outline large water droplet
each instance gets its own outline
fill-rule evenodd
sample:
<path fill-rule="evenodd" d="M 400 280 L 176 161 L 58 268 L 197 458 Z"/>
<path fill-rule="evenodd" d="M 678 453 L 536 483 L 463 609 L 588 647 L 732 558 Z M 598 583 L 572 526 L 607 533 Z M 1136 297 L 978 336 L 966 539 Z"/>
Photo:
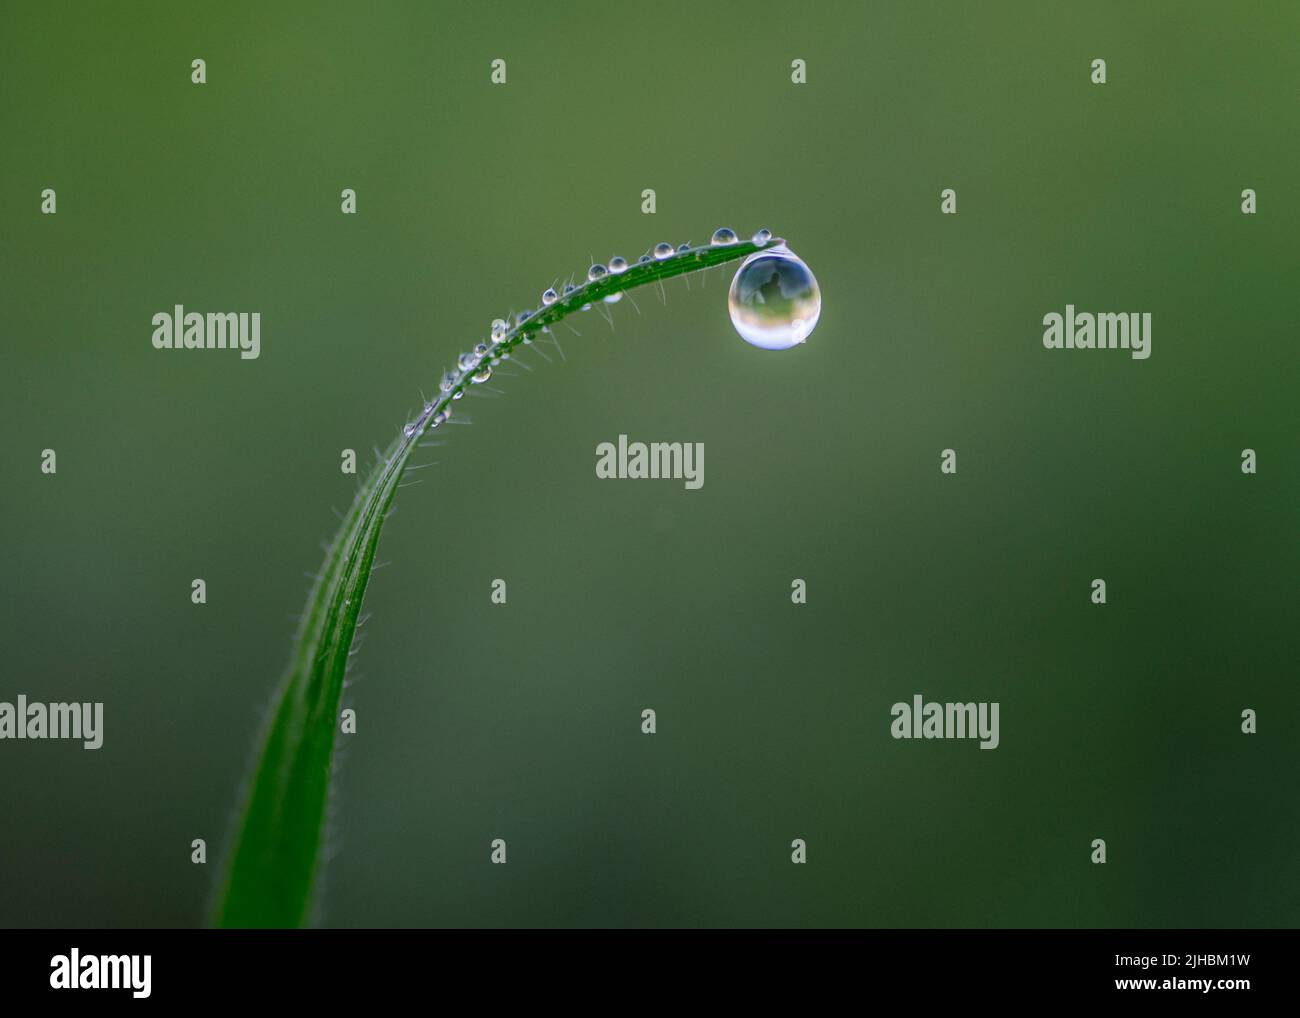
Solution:
<path fill-rule="evenodd" d="M 653 252 L 655 259 L 661 260 L 666 259 L 672 256 L 674 252 L 674 248 L 670 243 L 662 242 L 656 245 Z"/>
<path fill-rule="evenodd" d="M 818 285 L 808 266 L 783 244 L 751 255 L 744 260 L 732 281 L 728 297 L 729 311 L 733 324 L 742 338 L 753 345 L 767 349 L 786 349 L 804 342 L 817 324 L 821 309 L 821 297 Z"/>
<path fill-rule="evenodd" d="M 734 231 L 728 228 L 720 228 L 714 232 L 710 242 L 717 246 L 733 244 L 737 242 L 737 236 Z"/>
<path fill-rule="evenodd" d="M 611 274 L 621 274 L 627 270 L 628 265 L 625 259 L 620 256 L 615 256 L 609 260 L 608 269 Z"/>

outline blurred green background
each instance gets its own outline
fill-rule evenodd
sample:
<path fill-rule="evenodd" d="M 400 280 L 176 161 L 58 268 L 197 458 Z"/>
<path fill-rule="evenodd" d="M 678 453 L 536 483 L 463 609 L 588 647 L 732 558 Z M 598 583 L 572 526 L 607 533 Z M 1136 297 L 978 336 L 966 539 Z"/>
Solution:
<path fill-rule="evenodd" d="M 534 306 L 543 288 L 612 255 L 768 225 L 809 262 L 824 292 L 822 321 L 805 348 L 767 353 L 739 341 L 725 315 L 726 270 L 614 307 L 615 332 L 594 314 L 559 334 L 567 359 L 496 381 L 507 397 L 472 400 L 384 533 L 356 686 L 344 695 L 359 717 L 342 764 L 321 921 L 331 925 L 1280 926 L 1300 920 L 1297 712 L 1297 215 L 1300 9 L 1293 3 L 811 4 L 5 4 L 0 10 L 0 426 L 1 699 L 103 700 L 106 742 L 97 753 L 66 743 L 0 742 L 0 925 L 191 925 L 201 921 L 245 769 L 324 540 L 354 492 L 339 451 L 384 445 L 454 357 L 506 310 Z M 912 697 L 1001 701 L 1001 748 L 891 740 L 889 705 Z M 1083 310 L 1153 312 L 1153 357 L 1043 350 L 1041 317 L 1069 302 Z M 262 356 L 153 350 L 150 317 L 173 306 L 263 313 Z M 596 480 L 594 446 L 618 437 L 705 443 L 705 486 Z M 791 578 L 808 579 L 809 604 L 790 605 Z M 959 215 L 939 215 L 942 188 L 957 189 Z M 1108 580 L 1109 604 L 1089 604 L 1091 578 Z M 508 840 L 509 866 L 488 863 L 494 837 Z M 489 605 L 492 578 L 508 580 L 509 604 Z M 1241 448 L 1258 450 L 1259 475 L 1240 474 Z M 195 837 L 209 840 L 209 866 L 189 863 Z M 942 448 L 957 449 L 959 474 L 940 476 Z M 1239 733 L 1244 707 L 1259 711 L 1259 735 Z M 792 838 L 807 839 L 809 864 L 790 865 Z M 508 60 L 508 85 L 488 83 L 494 57 Z M 342 188 L 356 188 L 359 214 L 339 213 Z M 191 605 L 191 578 L 207 580 L 209 604 Z M 639 733 L 642 708 L 658 711 L 658 735 Z M 1089 83 L 1092 58 L 1108 60 L 1108 84 Z M 1089 864 L 1094 837 L 1108 841 L 1108 865 Z M 57 189 L 58 214 L 39 214 L 44 187 Z M 641 189 L 657 190 L 658 214 L 640 213 Z M 57 476 L 38 470 L 45 447 L 58 451 Z M 793 58 L 807 60 L 808 84 L 790 84 Z M 1238 210 L 1246 187 L 1259 193 L 1257 216 Z M 207 60 L 207 85 L 190 84 L 193 58 Z"/>

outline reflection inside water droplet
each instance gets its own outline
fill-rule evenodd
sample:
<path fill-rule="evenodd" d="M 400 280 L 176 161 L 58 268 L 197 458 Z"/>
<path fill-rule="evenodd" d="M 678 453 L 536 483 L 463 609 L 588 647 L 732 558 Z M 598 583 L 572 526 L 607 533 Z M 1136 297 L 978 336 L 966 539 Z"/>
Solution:
<path fill-rule="evenodd" d="M 821 309 L 821 295 L 816 279 L 803 261 L 782 244 L 749 256 L 741 265 L 732 281 L 728 297 L 728 308 L 733 324 L 742 338 L 753 345 L 766 349 L 787 349 L 804 342 L 817 324 Z"/>

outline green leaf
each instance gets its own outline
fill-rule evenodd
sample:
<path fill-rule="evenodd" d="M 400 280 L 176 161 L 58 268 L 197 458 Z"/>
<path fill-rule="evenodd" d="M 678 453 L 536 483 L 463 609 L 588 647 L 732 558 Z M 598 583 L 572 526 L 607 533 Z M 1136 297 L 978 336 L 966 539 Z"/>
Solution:
<path fill-rule="evenodd" d="M 471 371 L 449 375 L 449 386 L 396 439 L 363 484 L 331 546 L 306 606 L 289 669 L 281 682 L 247 787 L 212 917 L 214 924 L 225 927 L 290 927 L 303 925 L 309 917 L 321 865 L 321 851 L 344 677 L 381 531 L 412 451 L 463 391 L 474 384 Z M 743 258 L 757 250 L 783 243 L 776 238 L 759 245 L 748 242 L 692 248 L 659 261 L 634 264 L 624 272 L 587 283 L 511 328 L 493 351 L 498 354 L 510 350 L 590 303 L 655 282 Z"/>

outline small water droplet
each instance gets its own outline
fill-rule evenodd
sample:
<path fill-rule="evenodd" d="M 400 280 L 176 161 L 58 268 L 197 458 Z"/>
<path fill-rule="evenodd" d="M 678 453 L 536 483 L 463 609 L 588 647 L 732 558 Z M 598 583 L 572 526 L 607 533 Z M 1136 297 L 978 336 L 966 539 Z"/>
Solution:
<path fill-rule="evenodd" d="M 690 243 L 681 243 L 677 248 L 677 253 L 680 254 L 684 253 L 690 250 Z"/>
<path fill-rule="evenodd" d="M 577 288 L 574 284 L 569 283 L 564 286 L 562 294 L 566 296 L 574 292 Z"/>
<path fill-rule="evenodd" d="M 471 376 L 471 381 L 476 384 L 482 383 L 489 380 L 492 372 L 490 366 L 485 365 L 477 372 Z"/>
<path fill-rule="evenodd" d="M 558 293 L 552 288 L 547 288 L 541 296 L 542 304 L 548 306 L 555 303 L 558 299 Z"/>
<path fill-rule="evenodd" d="M 768 243 L 772 236 L 770 230 L 764 228 L 757 231 L 752 238 L 753 243 L 760 246 Z"/>
<path fill-rule="evenodd" d="M 474 347 L 474 352 L 481 358 L 489 352 L 489 346 L 485 343 L 479 343 Z"/>
<path fill-rule="evenodd" d="M 463 389 L 456 389 L 452 394 L 452 400 L 459 400 L 463 398 L 465 393 Z"/>
<path fill-rule="evenodd" d="M 590 303 L 587 303 L 582 306 L 580 310 L 583 311 L 587 311 L 591 310 L 592 306 Z"/>
<path fill-rule="evenodd" d="M 608 295 L 604 298 L 604 302 L 610 304 L 614 304 L 619 302 L 623 296 L 623 292 L 619 292 Z"/>
<path fill-rule="evenodd" d="M 644 255 L 639 257 L 637 263 L 639 265 L 648 264 L 652 260 L 650 255 Z"/>
<path fill-rule="evenodd" d="M 625 259 L 620 256 L 615 256 L 609 260 L 608 271 L 612 274 L 616 275 L 621 274 L 627 270 L 628 265 Z"/>
<path fill-rule="evenodd" d="M 716 230 L 712 236 L 711 241 L 712 245 L 719 246 L 733 244 L 737 242 L 737 236 L 733 230 L 724 227 Z"/>
<path fill-rule="evenodd" d="M 530 310 L 526 310 L 518 313 L 516 317 L 516 325 L 521 324 L 532 316 L 534 312 Z"/>
<path fill-rule="evenodd" d="M 605 277 L 607 273 L 606 267 L 601 264 L 594 264 L 588 269 L 587 277 L 589 281 L 596 281 Z"/>
<path fill-rule="evenodd" d="M 744 260 L 732 281 L 728 297 L 729 311 L 733 324 L 742 338 L 753 345 L 766 349 L 787 349 L 804 342 L 817 324 L 821 309 L 821 296 L 817 281 L 805 263 L 783 244 L 751 255 Z"/>
<path fill-rule="evenodd" d="M 466 372 L 472 371 L 477 365 L 479 358 L 472 352 L 465 352 L 460 355 L 458 359 L 458 365 L 461 371 Z"/>
<path fill-rule="evenodd" d="M 672 245 L 666 242 L 662 242 L 656 245 L 653 252 L 655 259 L 661 260 L 669 258 L 674 253 L 674 249 Z"/>
<path fill-rule="evenodd" d="M 492 321 L 491 329 L 491 335 L 493 342 L 499 342 L 503 340 L 508 330 L 508 323 L 504 320 L 499 318 Z"/>

